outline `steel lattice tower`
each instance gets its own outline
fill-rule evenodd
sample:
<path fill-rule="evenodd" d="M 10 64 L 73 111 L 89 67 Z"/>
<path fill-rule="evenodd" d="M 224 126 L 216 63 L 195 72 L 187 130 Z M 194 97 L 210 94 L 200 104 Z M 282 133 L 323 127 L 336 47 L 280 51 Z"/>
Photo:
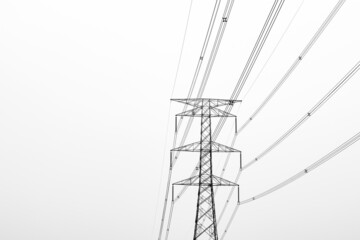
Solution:
<path fill-rule="evenodd" d="M 198 186 L 198 190 L 197 205 L 195 223 L 194 235 L 193 239 L 196 240 L 208 236 L 212 240 L 218 240 L 214 193 L 214 186 L 237 186 L 239 192 L 239 186 L 237 184 L 216 176 L 213 173 L 212 156 L 213 152 L 236 152 L 240 153 L 240 169 L 241 167 L 241 153 L 240 151 L 212 141 L 212 137 L 211 118 L 216 117 L 237 117 L 218 108 L 218 107 L 230 105 L 240 101 L 236 100 L 210 99 L 171 99 L 174 101 L 180 102 L 195 107 L 192 109 L 176 115 L 182 117 L 186 116 L 191 117 L 201 117 L 201 134 L 200 141 L 173 149 L 170 151 L 183 151 L 200 152 L 200 158 L 198 166 L 198 175 L 192 177 L 175 183 L 172 185 L 181 185 Z"/>

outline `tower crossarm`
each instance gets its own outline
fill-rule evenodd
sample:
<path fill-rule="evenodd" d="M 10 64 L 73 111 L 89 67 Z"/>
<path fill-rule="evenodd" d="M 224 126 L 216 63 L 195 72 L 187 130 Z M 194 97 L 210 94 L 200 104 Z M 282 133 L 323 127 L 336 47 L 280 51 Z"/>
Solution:
<path fill-rule="evenodd" d="M 236 115 L 229 113 L 217 108 L 218 107 L 213 107 L 209 109 L 209 113 L 211 116 L 212 117 L 236 117 Z M 201 107 L 197 107 L 195 108 L 194 108 L 178 114 L 175 116 L 180 117 L 185 117 L 183 116 L 190 117 L 202 117 L 201 111 Z"/>
<path fill-rule="evenodd" d="M 205 98 L 188 98 L 184 99 L 172 99 L 170 100 L 197 107 L 204 105 L 204 103 L 209 104 L 209 105 L 211 108 L 216 107 L 230 105 L 232 105 L 236 103 L 241 102 L 241 100 L 222 99 Z"/>
<path fill-rule="evenodd" d="M 211 184 L 214 186 L 239 186 L 239 185 L 235 183 L 217 176 L 213 175 L 212 178 L 213 183 Z M 173 183 L 173 185 L 178 185 L 195 186 L 199 186 L 199 176 L 197 175 L 190 178 L 180 181 Z M 210 185 L 209 183 L 208 185 Z"/>
<path fill-rule="evenodd" d="M 200 152 L 201 148 L 200 142 L 195 142 L 190 144 L 189 144 L 172 149 L 171 151 L 177 151 L 194 152 Z M 211 148 L 212 152 L 241 152 L 241 151 L 230 147 L 216 142 L 211 141 Z"/>

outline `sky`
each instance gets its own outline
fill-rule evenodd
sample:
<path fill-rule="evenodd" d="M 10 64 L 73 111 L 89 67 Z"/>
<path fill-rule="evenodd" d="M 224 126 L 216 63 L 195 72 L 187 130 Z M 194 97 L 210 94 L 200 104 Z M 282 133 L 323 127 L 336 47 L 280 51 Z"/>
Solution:
<path fill-rule="evenodd" d="M 3 0 L 0 4 L 0 226 L 0 239 L 9 240 L 35 239 L 39 240 L 158 239 L 169 164 L 169 151 L 172 147 L 174 134 L 174 115 L 184 110 L 182 104 L 170 102 L 170 98 L 186 98 L 205 36 L 214 1 L 195 0 L 85 1 L 81 0 L 45 1 Z M 360 239 L 358 224 L 360 217 L 359 166 L 360 142 L 354 144 L 322 166 L 295 182 L 263 198 L 241 206 L 225 239 L 262 239 L 355 240 Z M 234 147 L 242 151 L 244 164 L 249 162 L 275 141 L 305 114 L 360 60 L 360 35 L 358 29 L 360 1 L 347 0 L 337 15 L 286 82 L 256 118 L 239 136 Z M 360 73 L 357 73 L 315 114 L 286 140 L 243 173 L 240 180 L 242 200 L 264 191 L 302 170 L 359 132 L 360 113 L 359 106 Z M 291 66 L 337 2 L 336 0 L 287 0 L 239 97 L 243 102 L 231 112 L 238 116 L 238 125 L 246 121 Z M 242 1 L 236 0 L 203 97 L 229 99 L 273 2 L 269 0 Z M 169 240 L 192 239 L 196 202 L 196 188 L 190 188 L 175 205 Z M 172 182 L 188 178 L 198 159 L 197 153 L 183 153 L 179 158 L 172 177 Z M 217 142 L 229 145 L 234 133 L 233 122 L 228 120 Z M 233 156 L 224 177 L 233 181 L 238 169 L 237 157 Z M 220 212 L 230 189 L 221 188 L 216 197 L 216 210 Z M 195 119 L 186 144 L 199 140 L 199 120 Z M 236 204 L 235 196 L 218 227 L 221 234 Z M 225 156 L 219 154 L 214 157 L 214 172 L 219 175 Z M 191 9 L 185 39 L 184 36 L 190 5 Z M 204 73 L 204 66 L 199 74 L 199 83 Z M 220 19 L 216 19 L 214 31 L 218 28 Z M 220 11 L 225 7 L 223 0 Z"/>

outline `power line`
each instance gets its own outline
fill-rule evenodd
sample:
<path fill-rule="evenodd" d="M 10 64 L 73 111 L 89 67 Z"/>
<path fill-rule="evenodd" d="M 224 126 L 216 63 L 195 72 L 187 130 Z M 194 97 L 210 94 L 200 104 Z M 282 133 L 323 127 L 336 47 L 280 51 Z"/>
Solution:
<path fill-rule="evenodd" d="M 232 8 L 233 8 L 234 0 L 227 2 L 222 19 L 220 23 L 220 28 L 219 26 L 218 32 L 216 36 L 214 46 L 211 53 L 209 61 L 207 66 L 198 92 L 197 97 L 198 98 L 202 96 L 209 78 L 215 60 L 218 52 L 219 47 L 222 41 L 223 37 L 230 15 Z"/>
<path fill-rule="evenodd" d="M 213 46 L 211 53 L 205 72 L 204 77 L 201 83 L 201 85 L 198 92 L 197 97 L 198 98 L 202 97 L 202 95 L 204 91 L 208 79 L 220 45 L 223 37 L 226 26 L 230 16 L 231 11 L 233 6 L 234 0 L 228 0 L 219 26 L 217 35 L 215 40 Z M 184 145 L 192 124 L 194 119 L 190 118 L 188 122 L 180 143 L 180 146 Z M 174 166 L 175 165 L 178 158 L 179 158 L 180 152 L 177 152 L 175 156 L 174 162 Z M 179 128 L 179 124 L 181 124 L 182 119 L 181 117 L 178 126 Z M 183 111 L 186 111 L 186 104 L 185 106 Z"/>
<path fill-rule="evenodd" d="M 330 91 L 315 104 L 313 108 L 312 108 L 302 117 L 287 131 L 282 135 L 273 143 L 255 158 L 243 167 L 238 173 L 236 177 L 235 183 L 237 183 L 239 179 L 242 172 L 253 164 L 258 161 L 269 152 L 277 146 L 304 123 L 308 119 L 328 101 L 342 86 L 346 84 L 359 69 L 360 67 L 360 61 L 355 64 L 355 65 Z M 219 222 L 227 208 L 227 201 L 224 206 L 219 218 L 218 222 Z M 227 199 L 229 200 L 232 196 L 235 188 L 232 188 Z"/>
<path fill-rule="evenodd" d="M 228 0 L 222 17 L 218 31 L 208 63 L 203 80 L 197 96 L 198 98 L 202 96 L 205 87 L 215 59 L 218 50 L 224 34 L 225 28 L 229 19 L 230 15 L 234 2 L 234 0 Z M 188 122 L 181 141 L 180 146 L 184 145 L 186 139 L 190 130 L 191 126 L 193 122 L 193 118 L 190 118 Z M 167 198 L 169 194 L 170 183 L 171 179 L 171 172 L 169 172 L 169 176 L 168 181 L 166 194 Z M 179 157 L 181 152 L 180 151 L 175 154 L 173 161 L 173 165 L 175 165 Z M 174 146 L 175 148 L 176 141 L 177 131 L 174 137 Z M 188 186 L 184 186 L 181 192 L 184 193 Z M 196 172 L 196 167 L 190 176 L 193 177 Z M 179 128 L 182 118 L 180 118 L 179 124 L 177 124 L 176 128 Z M 166 212 L 166 206 L 164 203 L 164 212 Z M 180 198 L 179 194 L 174 201 Z M 186 106 L 183 110 L 186 111 Z"/>
<path fill-rule="evenodd" d="M 223 240 L 228 230 L 232 223 L 238 209 L 240 205 L 242 205 L 259 199 L 276 191 L 280 189 L 300 178 L 306 175 L 310 172 L 314 170 L 334 157 L 352 145 L 360 139 L 360 132 L 358 132 L 358 133 L 336 148 L 303 170 L 277 185 L 259 194 L 247 199 L 240 202 L 236 207 L 232 214 L 223 234 L 221 238 L 221 240 Z"/>
<path fill-rule="evenodd" d="M 216 37 L 206 70 L 205 75 L 200 88 L 197 96 L 200 97 L 203 93 L 205 87 L 216 56 L 218 50 L 225 30 L 225 28 L 233 6 L 234 0 L 228 0 L 223 14 L 222 20 L 219 27 L 218 33 Z M 205 42 L 206 46 L 202 51 L 197 69 L 196 69 L 193 81 L 188 96 L 189 98 L 191 95 L 197 78 L 200 70 L 201 64 L 203 60 L 208 42 L 213 26 L 216 17 L 215 10 L 210 22 L 211 28 L 209 27 L 210 31 L 208 31 Z M 190 118 L 187 125 L 182 139 L 180 145 L 183 145 L 187 136 L 194 119 Z M 169 171 L 169 174 L 166 197 L 169 195 L 169 190 L 171 178 L 171 174 Z M 174 159 L 172 163 L 174 166 L 181 152 L 177 152 Z M 177 133 L 175 133 L 173 147 L 175 147 L 176 143 Z M 182 117 L 179 123 L 176 128 L 180 127 L 182 121 Z M 166 212 L 166 204 L 164 204 L 164 212 Z M 219 5 L 215 6 L 217 12 Z M 183 110 L 186 111 L 186 104 Z M 171 220 L 169 215 L 169 217 L 169 223 Z"/>
<path fill-rule="evenodd" d="M 281 1 L 279 5 L 277 0 L 273 4 L 260 33 L 251 53 L 244 68 L 235 88 L 233 93 L 236 97 L 236 92 L 240 92 L 238 87 L 244 85 L 240 83 L 246 81 L 246 80 L 249 75 L 252 68 L 268 36 L 281 9 L 283 5 L 284 1 Z M 214 132 L 214 140 L 217 136 L 216 132 L 224 125 L 219 122 Z M 180 198 L 182 194 L 186 191 L 187 187 L 188 186 L 184 186 L 179 195 L 177 195 L 176 200 Z M 193 171 L 190 177 L 192 177 L 195 175 L 197 166 L 196 166 Z M 231 107 L 227 106 L 225 111 L 231 112 Z M 177 156 L 174 157 L 177 158 Z"/>
<path fill-rule="evenodd" d="M 274 149 L 295 131 L 314 114 L 353 77 L 360 68 L 360 60 L 341 80 L 302 117 L 289 129 L 284 133 L 273 143 L 256 157 L 239 170 L 233 187 L 238 181 L 241 173 Z M 276 20 L 285 0 L 275 0 L 274 4 L 260 34 L 233 92 L 229 101 L 236 100 L 239 96 L 245 84 L 273 26 Z M 235 144 L 238 135 L 258 114 L 267 104 L 289 77 L 313 46 L 343 5 L 346 0 L 339 0 L 339 1 L 295 61 L 290 68 L 280 80 L 275 87 L 260 105 L 246 122 L 242 125 L 234 136 L 231 147 Z M 221 239 L 223 239 L 233 220 L 240 205 L 253 201 L 272 193 L 277 190 L 300 178 L 329 160 L 347 148 L 360 139 L 360 131 L 347 141 L 305 169 L 277 185 L 251 198 L 239 202 L 231 216 L 230 220 L 227 225 Z M 199 201 L 201 204 L 206 200 L 198 195 L 198 201 L 194 239 L 205 232 L 217 239 L 216 225 L 222 217 L 226 209 L 228 203 L 233 193 L 234 188 L 231 189 L 230 193 L 219 219 L 215 216 L 214 198 L 214 193 L 211 186 L 211 192 L 212 202 L 209 210 L 199 209 Z M 220 45 L 233 4 L 235 0 L 228 0 L 225 9 L 224 14 L 217 33 L 204 75 L 198 90 L 197 99 L 201 98 L 205 89 L 207 83 Z M 172 169 L 180 154 L 180 151 L 176 153 L 174 160 L 171 152 L 171 161 L 169 172 L 162 219 L 159 236 L 159 240 L 161 239 L 162 231 L 165 217 L 171 179 Z M 173 194 L 167 225 L 165 240 L 169 237 L 171 222 L 175 203 L 185 191 L 187 188 L 183 188 L 175 199 Z M 201 54 L 188 95 L 188 99 L 193 93 L 204 57 L 205 56 Z M 225 123 L 226 119 L 221 117 L 212 137 L 203 139 L 211 143 L 211 139 L 216 139 Z M 181 147 L 184 143 L 192 125 L 192 117 L 187 124 L 187 125 L 181 140 Z M 203 228 L 202 222 L 204 216 L 210 218 L 209 227 Z M 174 147 L 176 146 L 177 134 L 177 129 L 181 126 L 182 120 L 181 116 L 179 124 L 176 122 L 176 132 L 174 136 Z M 215 21 L 211 20 L 207 34 L 211 34 L 212 29 Z M 201 193 L 208 194 L 208 185 L 204 185 Z M 225 112 L 230 112 L 232 109 L 232 103 L 226 106 Z M 195 184 L 187 179 L 181 185 L 190 185 Z M 206 38 L 203 47 L 205 51 L 210 40 Z M 227 167 L 228 157 L 222 171 L 222 176 Z M 284 33 L 268 59 L 269 60 L 285 33 Z M 204 127 L 204 131 L 210 129 L 210 135 L 211 137 L 211 127 Z M 216 1 L 215 8 L 220 6 L 220 1 Z M 176 78 L 179 70 L 180 58 L 176 74 Z M 255 80 L 258 78 L 264 68 L 263 67 Z M 210 164 L 210 170 L 212 176 L 212 164 Z M 199 179 L 199 195 L 201 181 Z M 173 95 L 176 79 L 172 90 Z M 204 147 L 209 147 L 209 144 L 204 144 Z M 212 215 L 207 215 L 211 209 Z M 184 111 L 189 112 L 184 106 Z M 206 168 L 204 172 L 210 172 Z M 253 83 L 246 95 L 250 90 L 254 84 Z M 203 163 L 209 164 L 208 160 Z M 194 169 L 192 176 L 196 173 Z M 210 180 L 206 177 L 204 181 Z M 196 110 L 199 107 L 194 105 Z M 199 175 L 201 178 L 201 169 Z M 214 229 L 208 231 L 209 228 Z"/>
<path fill-rule="evenodd" d="M 176 70 L 175 78 L 174 83 L 172 88 L 171 97 L 172 98 L 173 96 L 176 83 L 177 79 L 178 79 L 178 75 L 180 67 L 183 54 L 185 42 L 187 35 L 189 23 L 190 18 L 193 4 L 193 0 L 191 0 L 187 18 L 186 23 L 185 30 L 181 46 L 181 49 L 179 58 Z"/>
<path fill-rule="evenodd" d="M 299 55 L 291 66 L 269 94 L 264 100 L 258 107 L 248 120 L 237 130 L 230 145 L 232 148 L 235 144 L 237 138 L 242 130 L 247 127 L 250 122 L 254 119 L 273 97 L 287 80 L 313 46 L 319 38 L 331 21 L 339 11 L 345 1 L 344 0 L 340 0 L 335 6 L 311 39 Z M 222 171 L 221 175 L 223 175 L 225 171 L 231 155 L 227 155 Z M 221 215 L 220 213 L 220 219 L 223 214 L 224 209 Z"/>
<path fill-rule="evenodd" d="M 216 0 L 214 8 L 212 14 L 211 18 L 206 35 L 202 48 L 198 62 L 193 78 L 190 88 L 190 89 L 188 93 L 187 98 L 190 98 L 193 92 L 198 76 L 202 64 L 205 56 L 206 52 L 210 39 L 213 29 L 218 12 L 221 2 L 221 0 Z M 229 1 L 230 0 L 228 0 L 227 5 Z"/>
<path fill-rule="evenodd" d="M 166 231 L 165 240 L 168 240 L 169 235 L 170 231 L 170 229 L 172 218 L 174 206 L 174 200 L 172 200 L 169 214 L 167 227 Z"/>
<path fill-rule="evenodd" d="M 284 3 L 284 0 L 281 0 L 278 6 L 278 1 L 275 1 L 263 27 L 259 36 L 251 53 L 245 66 L 235 87 L 231 96 L 231 99 L 237 99 L 244 86 L 259 55 L 266 41 L 268 36 L 271 31 L 273 26 Z M 219 122 L 214 131 L 214 138 L 216 139 L 220 132 L 226 121 L 226 118 L 221 118 Z M 231 111 L 232 106 L 228 106 L 225 111 Z M 274 13 L 274 9 L 276 9 L 275 11 Z"/>
<path fill-rule="evenodd" d="M 265 62 L 256 76 L 253 81 L 249 88 L 241 99 L 244 103 L 246 97 L 252 89 L 257 81 L 261 75 L 272 57 L 278 48 L 284 37 L 288 31 L 293 22 L 297 16 L 304 3 L 305 0 L 302 0 L 302 1 L 297 8 L 296 12 L 295 12 L 287 26 L 282 34 L 280 38 L 271 52 L 271 53 Z"/>
<path fill-rule="evenodd" d="M 282 34 L 280 38 L 271 52 L 271 53 L 261 68 L 261 69 L 255 78 L 253 82 L 247 91 L 242 98 L 241 98 L 243 102 L 245 101 L 246 97 L 257 81 L 273 55 L 276 51 L 280 44 L 282 40 L 288 31 L 294 20 L 298 14 L 302 6 L 303 6 L 304 0 L 299 4 L 299 5 L 296 10 L 290 21 Z M 223 177 L 230 159 L 230 155 L 228 154 L 226 157 L 226 159 L 222 168 L 221 171 L 220 177 Z M 233 137 L 231 144 L 232 148 L 234 146 L 238 135 L 238 133 L 236 129 L 236 133 Z"/>
<path fill-rule="evenodd" d="M 323 32 L 333 18 L 337 13 L 345 1 L 339 1 L 326 19 L 307 45 L 302 52 L 302 58 L 298 57 L 295 62 L 280 81 L 274 89 L 262 104 L 261 108 L 265 105 L 281 86 L 295 69 L 302 59 L 311 48 L 319 37 Z M 264 151 L 256 158 L 252 162 L 258 161 L 262 157 L 269 152 L 274 148 L 301 125 L 305 120 L 298 120 L 300 121 L 274 143 Z M 233 193 L 234 189 L 232 188 L 229 195 L 228 199 L 225 204 L 218 220 L 219 223 L 227 207 L 227 204 Z M 231 146 L 232 147 L 234 146 L 236 138 L 240 132 L 238 130 L 233 139 Z M 229 156 L 228 156 L 222 171 L 225 171 Z M 179 199 L 186 189 L 183 189 L 177 197 Z M 237 176 L 235 182 L 239 182 L 238 181 L 241 172 L 240 170 Z M 254 163 L 249 163 L 245 165 L 243 169 L 247 168 L 249 166 Z M 311 116 L 310 110 L 306 115 L 305 119 Z M 318 108 L 314 108 L 314 113 Z M 323 103 L 319 105 L 320 108 Z M 308 114 L 310 112 L 310 116 Z"/>
<path fill-rule="evenodd" d="M 212 14 L 207 32 L 205 38 L 198 63 L 194 75 L 189 91 L 188 96 L 191 96 L 202 64 L 204 56 L 206 52 L 213 28 L 216 17 L 220 6 L 221 0 L 216 0 Z M 164 224 L 166 212 L 166 210 L 168 202 L 169 191 L 172 174 L 172 167 L 171 165 L 168 174 L 168 176 L 166 188 L 165 197 L 162 214 L 159 233 L 158 240 L 161 240 Z M 174 135 L 173 145 L 175 146 L 177 137 L 177 131 Z M 177 125 L 177 129 L 180 126 L 181 122 L 181 120 L 178 127 Z M 175 160 L 178 159 L 176 155 Z"/>
<path fill-rule="evenodd" d="M 239 152 L 238 150 L 230 148 L 224 145 L 217 143 L 212 140 L 212 132 L 211 127 L 212 123 L 211 119 L 215 117 L 235 117 L 231 114 L 217 108 L 219 107 L 228 105 L 232 105 L 239 101 L 233 100 L 201 98 L 193 98 L 189 99 L 171 99 L 175 101 L 193 106 L 194 110 L 186 111 L 176 116 L 201 117 L 201 126 L 200 141 L 198 142 L 182 146 L 171 150 L 171 152 L 175 151 L 200 152 L 200 161 L 198 175 L 192 178 L 188 178 L 184 180 L 174 183 L 173 186 L 177 185 L 198 186 L 197 203 L 194 234 L 194 240 L 199 239 L 205 235 L 209 235 L 210 239 L 218 240 L 214 192 L 214 186 L 238 186 L 238 185 L 227 180 L 216 176 L 213 173 L 213 167 L 212 160 L 213 152 Z M 172 205 L 174 202 L 174 198 L 172 198 Z M 171 221 L 169 217 L 169 226 Z"/>
<path fill-rule="evenodd" d="M 284 140 L 293 132 L 299 127 L 308 119 L 330 99 L 342 86 L 346 84 L 359 69 L 360 65 L 360 61 L 359 61 L 328 93 L 318 102 L 301 118 L 286 132 L 278 139 L 266 149 L 251 161 L 244 166 L 243 169 L 244 170 L 256 162 L 264 156 Z"/>
<path fill-rule="evenodd" d="M 175 75 L 172 88 L 171 95 L 171 99 L 173 96 L 177 80 L 183 54 L 184 47 L 188 30 L 189 22 L 192 10 L 193 2 L 193 0 L 191 0 L 189 8 L 183 37 L 181 47 L 180 53 Z M 161 180 L 163 176 L 164 164 L 166 156 L 165 152 L 166 152 L 167 143 L 168 139 L 168 132 L 170 119 L 171 105 L 171 101 L 169 104 L 168 112 L 168 116 L 166 128 L 165 143 L 164 147 L 162 164 L 161 175 Z M 157 213 L 159 201 L 160 191 L 161 185 L 161 181 L 160 181 L 158 190 L 158 194 L 156 207 L 155 214 L 156 212 L 155 220 L 157 217 Z M 153 230 L 152 232 L 154 232 L 155 226 L 156 221 L 154 221 Z M 160 230 L 160 236 L 162 230 Z M 161 238 L 159 235 L 159 239 Z"/>
<path fill-rule="evenodd" d="M 338 12 L 342 6 L 344 4 L 345 0 L 340 0 L 335 6 L 333 9 L 319 28 L 315 34 L 308 43 L 299 55 L 295 60 L 291 66 L 284 75 L 274 88 L 264 100 L 258 107 L 246 122 L 237 130 L 237 134 L 238 134 L 252 121 L 253 121 L 258 114 L 267 104 L 277 92 L 286 81 L 299 64 L 305 57 L 329 24 Z"/>
<path fill-rule="evenodd" d="M 213 29 L 218 12 L 219 8 L 221 4 L 221 0 L 216 0 L 215 3 L 212 13 L 207 31 L 200 55 L 198 61 L 193 77 L 188 93 L 187 98 L 190 98 L 192 96 L 202 65 L 203 61 L 204 63 L 204 58 L 206 54 L 208 46 L 213 30 Z M 180 128 L 182 121 L 182 119 L 180 119 L 177 128 Z M 185 104 L 183 111 L 186 111 L 187 107 Z M 229 1 L 230 0 L 228 0 L 227 5 Z"/>
<path fill-rule="evenodd" d="M 272 28 L 284 3 L 284 0 L 280 1 L 280 2 L 278 6 L 276 6 L 277 2 L 278 1 L 275 1 L 269 14 L 254 47 L 243 71 L 231 96 L 231 99 L 236 99 L 241 91 L 254 64 Z M 273 14 L 274 12 L 275 6 L 276 8 L 275 14 Z"/>
<path fill-rule="evenodd" d="M 258 38 L 247 62 L 240 77 L 232 95 L 230 99 L 236 99 L 246 81 L 246 80 L 249 75 L 252 68 L 255 63 L 260 52 L 267 38 L 282 7 L 284 0 L 280 1 L 278 6 L 278 0 L 276 0 L 272 6 L 271 10 L 265 22 L 260 34 Z M 222 35 L 229 17 L 233 2 L 229 4 L 230 6 L 228 11 L 225 7 L 222 24 L 225 26 L 222 29 L 220 24 L 219 32 L 221 37 L 219 43 L 214 46 L 213 51 L 215 52 L 214 57 L 209 60 L 208 68 L 211 68 L 205 72 L 204 78 L 197 97 L 201 97 L 203 93 L 204 89 L 204 84 L 206 84 L 214 61 L 217 53 L 218 47 L 221 41 Z M 219 132 L 225 123 L 225 119 L 222 117 L 214 132 L 214 139 L 216 139 Z M 180 145 L 184 144 L 186 138 L 188 134 L 190 127 L 192 123 L 192 120 L 189 120 L 188 126 L 187 126 Z M 232 107 L 228 106 L 225 111 L 231 111 Z M 177 159 L 180 153 L 174 158 Z"/>

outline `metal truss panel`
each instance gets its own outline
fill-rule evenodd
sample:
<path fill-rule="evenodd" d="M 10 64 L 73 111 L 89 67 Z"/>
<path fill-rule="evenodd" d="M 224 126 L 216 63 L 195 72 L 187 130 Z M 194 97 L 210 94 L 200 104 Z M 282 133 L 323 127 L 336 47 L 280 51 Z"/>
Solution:
<path fill-rule="evenodd" d="M 202 117 L 201 108 L 202 107 L 198 107 L 178 114 L 175 116 L 185 117 L 183 116 L 192 117 Z M 232 114 L 219 109 L 215 107 L 214 107 L 210 109 L 210 113 L 211 117 L 236 117 L 236 116 Z"/>
<path fill-rule="evenodd" d="M 240 152 L 240 150 L 235 149 L 222 144 L 216 142 L 212 142 L 212 151 L 215 152 Z"/>
<path fill-rule="evenodd" d="M 189 144 L 175 148 L 170 151 L 179 151 L 196 152 L 200 152 L 200 142 L 195 142 L 190 144 Z"/>
<path fill-rule="evenodd" d="M 209 105 L 211 107 L 209 108 L 216 107 L 230 105 L 232 105 L 236 103 L 241 102 L 241 100 L 221 99 L 203 98 L 189 98 L 185 99 L 171 99 L 171 100 L 196 107 L 205 105 Z"/>
<path fill-rule="evenodd" d="M 170 151 L 180 151 L 195 152 L 199 152 L 201 151 L 201 147 L 200 142 L 195 142 L 190 144 L 189 144 L 179 147 L 173 149 Z M 235 149 L 219 143 L 215 142 L 211 142 L 211 151 L 214 152 L 240 152 L 240 150 Z"/>
<path fill-rule="evenodd" d="M 212 176 L 212 185 L 215 186 L 239 186 L 239 185 L 235 183 L 217 176 L 213 175 Z M 176 182 L 172 185 L 181 185 L 194 186 L 198 186 L 200 185 L 199 181 L 199 177 L 198 175 L 181 181 Z M 203 184 L 201 185 L 205 185 L 207 184 Z M 208 184 L 209 186 L 211 185 L 209 184 Z"/>

